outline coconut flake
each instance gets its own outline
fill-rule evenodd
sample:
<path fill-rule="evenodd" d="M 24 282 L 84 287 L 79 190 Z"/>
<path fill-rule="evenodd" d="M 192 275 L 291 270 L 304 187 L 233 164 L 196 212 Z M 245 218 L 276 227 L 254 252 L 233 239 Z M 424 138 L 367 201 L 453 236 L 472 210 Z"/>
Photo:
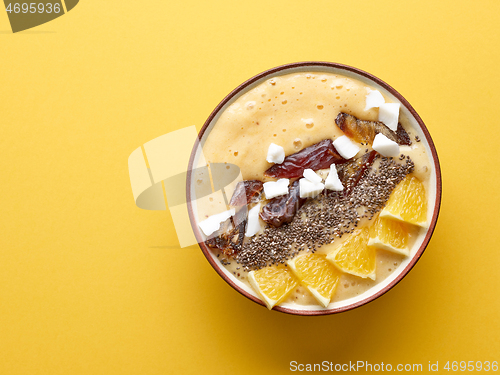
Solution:
<path fill-rule="evenodd" d="M 338 176 L 338 175 L 335 163 L 330 166 L 330 171 L 325 181 L 325 188 L 329 190 L 337 191 L 341 191 L 345 188 L 344 187 Z"/>
<path fill-rule="evenodd" d="M 359 152 L 360 148 L 353 143 L 348 137 L 344 135 L 336 139 L 333 143 L 333 144 L 335 148 L 343 158 L 348 159 L 352 158 L 353 157 Z"/>
<path fill-rule="evenodd" d="M 313 183 L 320 183 L 322 182 L 322 178 L 315 172 L 311 169 L 305 169 L 303 173 L 303 177 Z"/>
<path fill-rule="evenodd" d="M 379 111 L 378 120 L 383 123 L 389 128 L 394 131 L 398 130 L 397 129 L 399 115 L 400 105 L 399 103 L 385 103 L 379 106 Z"/>
<path fill-rule="evenodd" d="M 261 229 L 261 225 L 259 217 L 261 203 L 259 203 L 256 205 L 249 211 L 247 225 L 245 235 L 247 237 L 251 237 L 258 233 Z"/>
<path fill-rule="evenodd" d="M 285 153 L 283 147 L 280 146 L 273 143 L 271 143 L 268 149 L 267 157 L 266 159 L 269 163 L 282 164 L 285 158 Z"/>
<path fill-rule="evenodd" d="M 377 90 L 373 90 L 367 89 L 370 91 L 369 92 L 366 96 L 366 104 L 365 111 L 370 109 L 373 108 L 380 107 L 380 105 L 384 104 L 385 100 L 381 93 Z"/>
<path fill-rule="evenodd" d="M 386 157 L 393 157 L 399 155 L 400 150 L 399 145 L 395 142 L 391 140 L 384 135 L 380 133 L 375 136 L 372 147 L 376 151 L 382 155 Z"/>
<path fill-rule="evenodd" d="M 300 197 L 303 198 L 313 198 L 323 191 L 325 187 L 323 183 L 318 183 L 312 182 L 305 178 L 303 178 L 299 180 Z"/>
<path fill-rule="evenodd" d="M 284 178 L 276 181 L 273 181 L 267 182 L 263 184 L 264 192 L 266 196 L 267 199 L 271 199 L 275 197 L 283 195 L 288 194 L 288 191 L 289 179 Z"/>
<path fill-rule="evenodd" d="M 212 234 L 220 228 L 220 224 L 225 221 L 230 217 L 235 215 L 235 208 L 218 214 L 213 215 L 202 221 L 198 224 L 201 229 L 206 236 L 210 236 Z"/>

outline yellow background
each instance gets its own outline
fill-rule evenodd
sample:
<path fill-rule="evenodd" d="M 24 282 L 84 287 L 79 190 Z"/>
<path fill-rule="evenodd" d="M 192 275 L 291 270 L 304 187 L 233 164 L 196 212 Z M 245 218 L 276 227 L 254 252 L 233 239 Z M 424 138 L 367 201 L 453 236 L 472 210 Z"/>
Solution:
<path fill-rule="evenodd" d="M 11 34 L 6 13 L 0 12 L 0 374 L 288 374 L 290 360 L 300 363 L 366 361 L 373 363 L 414 363 L 500 360 L 499 192 L 500 42 L 500 1 L 486 1 L 178 1 L 83 1 L 65 16 L 26 32 Z M 305 59 L 346 63 L 377 75 L 403 94 L 423 118 L 435 141 L 443 172 L 443 199 L 437 228 L 426 252 L 412 272 L 393 290 L 367 306 L 335 316 L 300 317 L 271 312 L 239 295 L 214 272 L 197 246 L 179 250 L 169 212 L 142 211 L 134 205 L 127 168 L 128 155 L 142 144 L 164 133 L 194 124 L 198 129 L 223 97 L 244 80 L 268 68 Z"/>

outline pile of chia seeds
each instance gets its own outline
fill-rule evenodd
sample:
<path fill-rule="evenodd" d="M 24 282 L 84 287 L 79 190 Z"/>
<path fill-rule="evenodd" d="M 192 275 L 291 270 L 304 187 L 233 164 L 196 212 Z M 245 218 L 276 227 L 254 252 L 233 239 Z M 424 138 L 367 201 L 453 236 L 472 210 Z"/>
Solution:
<path fill-rule="evenodd" d="M 382 157 L 376 168 L 372 166 L 365 173 L 350 195 L 345 197 L 343 192 L 328 192 L 308 201 L 299 209 L 291 223 L 275 228 L 268 225 L 262 234 L 253 237 L 243 245 L 242 249 L 235 255 L 234 259 L 244 271 L 256 270 L 274 264 L 284 263 L 301 252 L 306 251 L 314 252 L 323 245 L 328 244 L 348 233 L 352 233 L 357 227 L 359 222 L 364 218 L 369 220 L 384 207 L 391 193 L 399 182 L 414 169 L 414 162 L 407 156 L 404 163 L 397 163 L 391 158 Z"/>

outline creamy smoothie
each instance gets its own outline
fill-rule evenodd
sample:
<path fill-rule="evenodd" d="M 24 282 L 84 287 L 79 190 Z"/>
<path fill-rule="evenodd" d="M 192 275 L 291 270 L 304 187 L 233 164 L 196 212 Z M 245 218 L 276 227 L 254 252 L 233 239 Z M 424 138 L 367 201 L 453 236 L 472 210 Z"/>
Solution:
<path fill-rule="evenodd" d="M 206 163 L 228 163 L 228 169 L 232 163 L 240 168 L 243 180 L 258 180 L 263 182 L 277 180 L 263 174 L 273 165 L 265 160 L 271 143 L 281 146 L 287 156 L 295 153 L 326 139 L 334 140 L 345 135 L 335 123 L 336 116 L 342 111 L 365 121 L 378 121 L 379 112 L 378 108 L 365 109 L 367 96 L 373 88 L 357 80 L 336 74 L 312 72 L 272 77 L 239 97 L 221 114 L 203 145 L 203 151 Z M 383 280 L 399 267 L 404 256 L 377 249 L 376 254 L 376 280 L 346 274 L 342 274 L 332 302 L 338 301 L 359 295 Z M 398 164 L 408 156 L 414 163 L 413 175 L 417 177 L 428 191 L 431 165 L 423 144 L 416 139 L 416 134 L 405 117 L 400 114 L 399 121 L 411 139 L 411 145 L 400 145 L 401 158 L 393 157 Z M 196 203 L 199 222 L 228 208 L 222 196 L 211 196 Z M 248 273 L 244 266 L 217 250 L 213 249 L 233 276 L 244 283 L 248 283 L 247 278 Z M 299 285 L 288 297 L 285 302 L 302 305 L 316 305 L 317 301 L 304 286 Z M 314 250 L 319 254 L 328 254 L 345 240 L 348 236 L 333 239 L 333 243 L 323 244 Z M 426 229 L 416 226 L 411 226 L 409 232 L 409 243 L 410 249 L 418 234 Z M 363 143 L 353 142 L 360 147 L 359 156 L 372 151 L 371 145 Z M 362 217 L 356 228 L 372 225 L 373 221 Z M 373 165 L 374 169 L 381 163 L 378 159 Z M 233 192 L 225 190 L 229 198 Z M 385 102 L 390 102 L 390 98 L 384 96 Z M 264 199 L 263 205 L 269 201 Z M 263 228 L 268 224 L 262 223 Z"/>

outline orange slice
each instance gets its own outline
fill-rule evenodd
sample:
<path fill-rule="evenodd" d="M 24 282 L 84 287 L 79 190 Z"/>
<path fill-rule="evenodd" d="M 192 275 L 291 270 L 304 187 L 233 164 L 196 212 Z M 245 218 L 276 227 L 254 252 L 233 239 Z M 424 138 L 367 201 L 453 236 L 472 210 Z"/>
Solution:
<path fill-rule="evenodd" d="M 409 225 L 403 222 L 381 217 L 378 217 L 370 228 L 370 237 L 368 242 L 368 246 L 372 246 L 399 254 L 409 256 L 410 252 L 408 245 L 409 231 Z"/>
<path fill-rule="evenodd" d="M 265 303 L 268 309 L 272 309 L 275 305 L 279 305 L 298 284 L 298 281 L 288 267 L 280 265 L 278 266 L 269 266 L 256 271 L 251 271 L 248 276 L 249 283 Z"/>
<path fill-rule="evenodd" d="M 368 246 L 368 241 L 369 237 L 368 228 L 362 228 L 354 231 L 349 238 L 333 251 L 327 255 L 326 259 L 333 263 L 340 271 L 364 278 L 370 278 L 374 281 L 376 277 L 375 270 L 376 266 L 375 259 L 376 256 L 374 247 Z"/>
<path fill-rule="evenodd" d="M 402 221 L 423 227 L 427 227 L 427 203 L 425 189 L 422 183 L 415 176 L 407 175 L 396 187 L 392 193 L 386 205 L 380 214 L 380 217 L 385 218 L 389 218 Z"/>
<path fill-rule="evenodd" d="M 291 269 L 303 285 L 307 287 L 308 289 L 323 307 L 327 307 L 333 296 L 339 283 L 341 274 L 337 268 L 327 261 L 325 255 L 308 253 L 310 254 L 301 255 L 289 261 L 288 263 Z"/>

